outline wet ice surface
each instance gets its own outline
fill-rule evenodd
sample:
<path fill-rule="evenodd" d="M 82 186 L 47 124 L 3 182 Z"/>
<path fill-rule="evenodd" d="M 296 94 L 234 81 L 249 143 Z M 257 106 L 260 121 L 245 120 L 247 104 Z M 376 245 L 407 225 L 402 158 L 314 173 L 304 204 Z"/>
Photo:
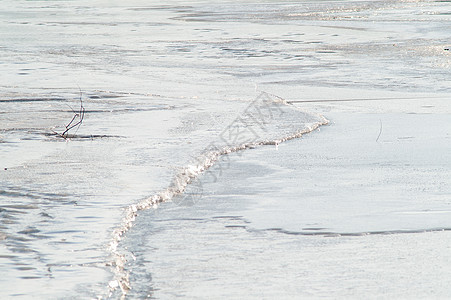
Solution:
<path fill-rule="evenodd" d="M 184 195 L 151 211 L 143 212 L 124 243 L 130 252 L 129 272 L 132 287 L 130 297 L 145 296 L 158 299 L 172 297 L 204 299 L 209 298 L 238 298 L 361 297 L 449 297 L 449 238 L 451 206 L 450 165 L 449 84 L 446 78 L 449 71 L 449 56 L 443 32 L 449 22 L 440 3 L 417 3 L 395 8 L 396 4 L 385 2 L 372 11 L 345 9 L 338 22 L 322 14 L 320 27 L 308 27 L 303 36 L 317 32 L 314 54 L 303 56 L 298 65 L 281 65 L 261 71 L 260 77 L 274 93 L 286 95 L 300 107 L 326 115 L 332 124 L 298 140 L 230 155 L 191 185 Z M 254 17 L 254 28 L 266 24 L 289 22 L 281 17 L 277 22 L 265 17 L 265 13 L 273 15 L 275 10 L 254 6 L 247 12 Z M 206 13 L 194 16 L 190 20 L 239 18 L 236 13 L 210 16 Z M 299 42 L 297 49 L 312 51 L 311 47 Z M 245 56 L 247 49 L 227 49 Z M 325 36 L 327 31 L 338 32 L 339 37 Z M 253 74 L 234 70 L 244 78 Z M 306 101 L 333 100 L 313 103 L 301 103 Z M 437 22 L 424 23 L 436 17 Z"/>
<path fill-rule="evenodd" d="M 423 1 L 307 1 L 294 5 L 288 2 L 172 2 L 161 6 L 134 1 L 120 2 L 111 1 L 2 1 L 0 31 L 2 38 L 0 49 L 0 261 L 2 297 L 105 297 L 114 274 L 108 249 L 113 229 L 120 225 L 124 207 L 167 188 L 177 170 L 193 160 L 257 96 L 256 87 L 291 100 L 392 98 L 396 101 L 297 104 L 300 108 L 330 116 L 333 125 L 299 142 L 249 152 L 247 157 L 234 157 L 227 177 L 204 187 L 202 199 L 192 207 L 164 205 L 156 212 L 142 213 L 120 250 L 127 256 L 132 286 L 131 297 L 144 297 L 156 289 L 155 296 L 192 295 L 210 297 L 201 293 L 213 282 L 230 283 L 234 289 L 218 290 L 219 296 L 235 296 L 248 289 L 250 298 L 273 286 L 272 296 L 299 294 L 281 283 L 298 273 L 289 267 L 301 266 L 307 275 L 318 270 L 314 287 L 306 295 L 328 295 L 322 288 L 331 277 L 324 266 L 334 263 L 327 257 L 339 247 L 344 247 L 340 261 L 349 268 L 349 280 L 356 280 L 355 270 L 366 266 L 348 263 L 362 247 L 362 260 L 375 259 L 374 269 L 386 269 L 388 263 L 374 253 L 388 253 L 392 264 L 411 256 L 404 269 L 409 275 L 421 259 L 435 257 L 424 276 L 408 282 L 422 291 L 435 290 L 437 295 L 446 295 L 446 267 L 434 273 L 431 268 L 448 263 L 448 233 L 337 238 L 287 236 L 283 232 L 320 233 L 357 233 L 382 230 L 417 230 L 448 227 L 449 163 L 449 66 L 449 5 L 445 2 Z M 69 142 L 58 137 L 79 106 L 80 89 L 86 111 L 85 121 Z M 314 245 L 310 257 L 331 244 L 317 264 L 306 264 L 289 243 Z M 411 295 L 388 279 L 401 277 L 395 267 L 381 286 L 393 291 L 392 295 Z M 341 203 L 329 201 L 327 196 L 336 191 L 329 182 L 339 183 Z M 209 271 L 224 265 L 224 256 L 229 263 L 219 277 Z M 261 275 L 285 265 L 271 280 Z M 294 175 L 306 177 L 307 191 L 302 188 Z M 375 200 L 369 206 L 361 207 L 360 197 Z M 304 193 L 302 205 L 310 210 L 298 209 L 298 193 Z M 343 139 L 344 135 L 357 137 L 354 144 Z M 423 250 L 415 252 L 408 247 L 411 242 Z M 325 208 L 328 220 L 315 213 Z M 381 252 L 365 249 L 367 241 Z M 318 198 L 327 206 L 311 206 Z M 255 257 L 248 269 L 242 262 Z M 383 131 L 377 143 L 379 125 L 381 119 Z M 374 285 L 365 292 L 383 291 Z M 221 255 L 224 245 L 230 245 L 229 252 Z M 365 284 L 380 273 L 370 273 Z M 270 260 L 284 252 L 283 260 Z M 355 285 L 346 281 L 343 290 Z M 274 252 L 263 250 L 270 245 Z"/>
<path fill-rule="evenodd" d="M 131 252 L 137 259 L 129 265 L 132 285 L 136 287 L 131 296 L 147 294 L 156 298 L 174 297 L 207 298 L 211 297 L 228 298 L 243 297 L 247 298 L 350 297 L 360 298 L 369 294 L 380 297 L 448 297 L 450 255 L 451 205 L 450 164 L 449 105 L 444 101 L 431 102 L 442 114 L 418 113 L 431 108 L 419 108 L 413 103 L 398 106 L 397 100 L 387 103 L 373 102 L 359 112 L 344 112 L 347 107 L 328 107 L 331 124 L 298 140 L 289 141 L 278 146 L 269 146 L 229 155 L 189 187 L 184 195 L 162 205 L 156 210 L 142 213 L 141 219 L 131 231 L 125 244 L 132 243 Z M 378 109 L 388 111 L 384 114 L 373 112 Z"/>
<path fill-rule="evenodd" d="M 449 149 L 451 145 L 450 136 L 449 114 L 435 116 L 410 114 L 336 114 L 330 113 L 333 128 L 322 128 L 320 133 L 311 134 L 299 142 L 280 145 L 277 152 L 266 149 L 250 151 L 243 160 L 231 158 L 231 170 L 222 177 L 227 182 L 214 189 L 221 191 L 211 198 L 239 195 L 241 191 L 251 191 L 239 198 L 246 203 L 250 203 L 249 212 L 240 213 L 257 229 L 271 228 L 294 234 L 346 234 L 377 233 L 451 229 L 450 174 L 451 169 Z M 377 143 L 379 119 L 383 120 L 383 130 Z M 236 178 L 237 174 L 249 179 Z M 368 122 L 365 127 L 360 126 L 364 122 Z"/>
<path fill-rule="evenodd" d="M 129 122 L 127 114 L 99 113 L 99 122 L 92 127 L 96 117 L 88 111 L 84 127 L 76 134 L 80 136 L 90 132 L 99 132 L 95 125 L 108 128 L 100 130 L 105 137 L 74 138 L 69 141 L 45 133 L 52 133 L 51 129 L 35 127 L 2 133 L 5 142 L 2 146 L 2 163 L 6 169 L 2 169 L 1 217 L 2 223 L 2 268 L 9 271 L 5 282 L 12 282 L 1 291 L 7 295 L 21 294 L 27 298 L 30 294 L 41 297 L 78 294 L 86 296 L 105 291 L 105 282 L 112 276 L 106 265 L 109 261 L 107 247 L 114 224 L 120 220 L 121 209 L 124 205 L 157 189 L 159 180 L 170 176 L 167 162 L 161 163 L 157 157 L 151 158 L 151 154 L 141 155 L 139 150 L 157 148 L 145 133 L 132 137 L 124 132 L 124 128 Z M 143 114 L 148 117 L 159 114 L 156 109 Z M 138 121 L 143 112 L 130 114 Z M 148 138 L 147 142 L 135 143 L 140 139 Z M 114 122 L 115 117 L 119 117 L 121 122 Z M 19 117 L 29 114 L 15 113 Z M 159 111 L 160 115 L 164 114 L 164 108 Z M 145 164 L 148 168 L 139 168 Z M 26 136 L 33 137 L 27 141 Z M 31 283 L 24 284 L 24 280 Z"/>
<path fill-rule="evenodd" d="M 219 298 L 240 298 L 252 299 L 273 298 L 296 299 L 300 297 L 357 298 L 373 295 L 383 298 L 403 297 L 449 297 L 450 232 L 437 232 L 414 234 L 351 236 L 343 237 L 323 237 L 285 234 L 278 231 L 248 231 L 247 223 L 234 216 L 204 215 L 201 219 L 175 218 L 169 208 L 164 207 L 165 212 L 152 216 L 152 223 L 143 227 L 141 222 L 136 228 L 152 234 L 142 235 L 131 234 L 130 238 L 136 239 L 143 247 L 134 247 L 133 252 L 137 257 L 137 261 L 133 263 L 132 282 L 135 289 L 130 292 L 130 297 L 145 297 L 161 299 L 178 297 L 196 299 Z"/>
<path fill-rule="evenodd" d="M 84 123 L 74 136 L 66 140 L 52 133 L 62 129 L 30 124 L 46 112 L 33 111 L 25 113 L 11 109 L 19 119 L 5 120 L 12 130 L 6 128 L 2 133 L 2 177 L 1 210 L 2 269 L 9 270 L 9 276 L 1 280 L 13 283 L 1 291 L 6 295 L 14 295 L 27 297 L 31 294 L 41 297 L 56 296 L 60 297 L 73 294 L 88 296 L 105 295 L 108 291 L 108 283 L 113 277 L 110 265 L 114 263 L 108 250 L 114 228 L 120 224 L 124 207 L 167 188 L 177 170 L 192 160 L 194 155 L 200 153 L 208 142 L 208 135 L 218 135 L 222 127 L 212 122 L 206 107 L 213 112 L 218 101 L 209 100 L 209 104 L 196 109 L 194 104 L 186 109 L 184 99 L 175 102 L 159 100 L 152 104 L 134 98 L 132 103 L 123 98 L 117 103 L 92 97 L 84 100 L 84 105 L 90 107 L 86 114 Z M 70 119 L 73 111 L 59 108 L 53 116 L 63 124 Z M 221 103 L 221 115 L 228 115 L 227 111 L 246 106 L 245 102 L 232 105 Z M 25 287 L 20 285 L 25 279 L 32 282 Z M 200 131 L 201 127 L 207 127 L 208 131 Z M 31 113 L 35 118 L 26 119 Z M 90 132 L 102 134 L 91 136 Z M 193 124 L 189 128 L 185 123 Z M 48 288 L 41 288 L 44 283 Z"/>

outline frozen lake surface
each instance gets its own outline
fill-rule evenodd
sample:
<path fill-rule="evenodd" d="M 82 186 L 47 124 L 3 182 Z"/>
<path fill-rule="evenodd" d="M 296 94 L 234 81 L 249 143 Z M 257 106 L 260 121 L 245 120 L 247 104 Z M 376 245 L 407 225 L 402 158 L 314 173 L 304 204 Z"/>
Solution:
<path fill-rule="evenodd" d="M 450 150 L 450 7 L 447 1 L 208 1 L 170 1 L 164 4 L 151 4 L 140 1 L 5 1 L 0 13 L 0 247 L 0 298 L 119 298 L 125 293 L 131 298 L 231 298 L 364 297 L 450 297 Z M 83 123 L 61 136 L 69 123 L 80 119 L 81 105 L 84 110 Z"/>

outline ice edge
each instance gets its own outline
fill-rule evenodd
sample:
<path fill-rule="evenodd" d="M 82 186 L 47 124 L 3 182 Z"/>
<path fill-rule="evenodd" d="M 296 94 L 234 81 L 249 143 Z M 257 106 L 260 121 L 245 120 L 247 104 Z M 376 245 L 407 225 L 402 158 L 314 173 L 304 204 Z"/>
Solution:
<path fill-rule="evenodd" d="M 210 151 L 203 155 L 201 159 L 202 163 L 195 165 L 189 165 L 181 169 L 174 177 L 176 179 L 166 190 L 162 191 L 157 194 L 142 200 L 125 208 L 124 217 L 120 226 L 113 230 L 112 239 L 108 249 L 111 254 L 112 259 L 108 265 L 114 267 L 114 279 L 108 282 L 109 292 L 109 297 L 112 297 L 114 291 L 119 287 L 122 293 L 121 299 L 124 299 L 130 289 L 129 272 L 124 268 L 127 261 L 125 254 L 121 254 L 118 248 L 120 242 L 125 233 L 132 227 L 139 211 L 157 207 L 159 203 L 170 201 L 175 196 L 183 193 L 188 185 L 196 178 L 215 164 L 221 156 L 241 151 L 259 146 L 270 145 L 277 145 L 286 141 L 298 138 L 317 129 L 322 125 L 326 125 L 330 122 L 324 116 L 316 115 L 321 119 L 317 122 L 306 124 L 307 128 L 295 132 L 278 139 L 244 143 L 238 146 L 232 147 L 225 147 L 219 150 Z M 299 109 L 279 97 L 273 102 L 282 103 L 294 109 Z"/>

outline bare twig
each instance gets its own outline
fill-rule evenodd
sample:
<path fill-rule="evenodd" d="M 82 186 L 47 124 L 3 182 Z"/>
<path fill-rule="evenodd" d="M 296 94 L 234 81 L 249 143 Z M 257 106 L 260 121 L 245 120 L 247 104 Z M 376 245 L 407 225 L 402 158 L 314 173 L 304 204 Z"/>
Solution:
<path fill-rule="evenodd" d="M 382 131 L 382 123 L 381 119 L 379 119 L 380 123 L 380 128 L 378 136 L 376 140 L 377 143 L 381 135 Z"/>
<path fill-rule="evenodd" d="M 76 112 L 72 109 L 74 111 L 74 115 L 70 121 L 65 127 L 66 128 L 64 132 L 60 134 L 59 135 L 65 139 L 66 139 L 70 130 L 78 126 L 77 130 L 78 132 L 78 129 L 81 125 L 84 119 L 85 111 L 85 109 L 83 105 L 82 94 L 80 87 L 79 86 L 80 94 L 80 98 L 79 96 L 80 103 L 80 107 L 78 112 Z"/>

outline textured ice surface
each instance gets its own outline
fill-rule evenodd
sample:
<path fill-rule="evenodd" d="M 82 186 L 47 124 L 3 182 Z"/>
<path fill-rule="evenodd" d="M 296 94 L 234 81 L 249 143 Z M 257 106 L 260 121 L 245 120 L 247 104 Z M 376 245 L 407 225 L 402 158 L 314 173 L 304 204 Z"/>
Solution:
<path fill-rule="evenodd" d="M 419 1 L 310 1 L 296 3 L 273 1 L 249 2 L 173 1 L 163 4 L 151 4 L 140 1 L 100 1 L 3 1 L 0 16 L 0 79 L 0 261 L 2 296 L 54 298 L 73 296 L 91 298 L 108 294 L 108 283 L 114 286 L 116 266 L 112 262 L 121 263 L 120 254 L 132 262 L 132 253 L 143 247 L 139 240 L 127 239 L 128 251 L 118 238 L 117 230 L 130 223 L 123 221 L 142 201 L 156 196 L 173 185 L 175 176 L 188 166 L 195 173 L 199 170 L 193 163 L 223 132 L 263 90 L 288 100 L 344 100 L 378 98 L 382 101 L 301 103 L 300 109 L 327 114 L 337 108 L 351 113 L 348 122 L 337 115 L 338 135 L 347 135 L 345 124 L 356 124 L 372 138 L 358 146 L 363 151 L 375 143 L 381 118 L 384 130 L 374 148 L 398 155 L 433 150 L 440 145 L 446 148 L 449 137 L 425 145 L 412 132 L 387 139 L 393 120 L 439 125 L 438 121 L 446 122 L 446 115 L 435 118 L 434 114 L 448 114 L 449 78 L 449 5 L 445 2 Z M 288 157 L 274 158 L 281 166 L 250 163 L 243 177 L 231 178 L 244 187 L 235 191 L 237 196 L 248 197 L 251 190 L 264 194 L 260 187 L 244 186 L 245 180 L 268 172 L 272 174 L 264 184 L 275 194 L 282 184 L 287 191 L 297 188 L 296 180 L 277 182 L 277 174 L 287 163 Z M 312 128 L 316 117 L 299 111 L 286 112 L 285 117 L 265 126 L 270 130 L 258 133 L 273 143 L 269 149 L 284 148 L 273 139 L 282 138 L 275 132 L 290 132 Z M 421 179 L 430 173 L 418 195 L 447 188 L 435 174 L 446 173 L 446 164 L 433 171 L 434 163 L 424 159 L 431 164 L 413 169 L 414 165 L 398 167 L 396 175 Z M 145 270 L 145 279 L 132 282 L 134 297 L 145 297 L 143 290 L 165 288 L 160 281 L 149 282 L 149 276 L 165 278 L 166 274 L 156 274 L 169 268 L 151 267 Z M 62 132 L 79 105 L 80 89 L 86 110 L 84 123 L 68 142 L 53 133 Z M 293 219 L 298 210 L 290 210 L 286 217 L 274 217 L 272 225 L 299 231 Z M 421 220 L 418 213 L 423 207 L 417 203 L 410 211 L 395 201 L 402 214 L 399 220 Z M 353 220 L 349 228 L 332 218 L 328 226 L 336 231 L 351 231 L 364 222 Z M 376 180 L 395 180 L 389 166 L 379 165 Z M 148 237 L 149 220 L 137 216 L 138 233 Z M 388 144 L 415 145 L 416 151 L 389 149 Z M 348 155 L 346 140 L 337 141 L 333 149 Z M 397 106 L 399 115 L 385 116 L 387 103 Z M 137 279 L 132 263 L 119 274 Z M 345 156 L 335 160 L 336 166 L 354 169 L 352 164 L 345 165 Z M 326 140 L 318 140 L 317 151 L 330 149 Z M 292 207 L 293 194 L 286 194 L 285 211 Z M 184 198 L 194 203 L 201 188 Z M 361 179 L 361 192 L 375 183 Z M 118 257 L 111 257 L 109 246 L 118 246 Z M 430 114 L 423 117 L 407 116 L 413 106 L 416 114 Z M 353 115 L 363 110 L 383 115 Z M 403 187 L 412 195 L 416 182 Z M 217 165 L 206 175 L 213 176 L 222 165 Z M 357 192 L 347 206 L 355 206 Z M 444 205 L 437 195 L 432 194 L 437 204 Z M 302 163 L 301 157 L 292 157 L 293 162 Z M 258 218 L 249 214 L 257 228 Z M 164 255 L 155 257 L 164 265 Z M 392 229 L 402 223 L 390 222 Z M 319 276 L 318 286 L 327 278 Z M 216 253 L 205 248 L 205 255 Z M 365 231 L 374 229 L 365 223 Z M 269 226 L 265 219 L 260 228 Z M 249 247 L 261 248 L 257 242 Z M 383 206 L 385 214 L 390 206 Z M 267 202 L 266 209 L 274 208 Z"/>

